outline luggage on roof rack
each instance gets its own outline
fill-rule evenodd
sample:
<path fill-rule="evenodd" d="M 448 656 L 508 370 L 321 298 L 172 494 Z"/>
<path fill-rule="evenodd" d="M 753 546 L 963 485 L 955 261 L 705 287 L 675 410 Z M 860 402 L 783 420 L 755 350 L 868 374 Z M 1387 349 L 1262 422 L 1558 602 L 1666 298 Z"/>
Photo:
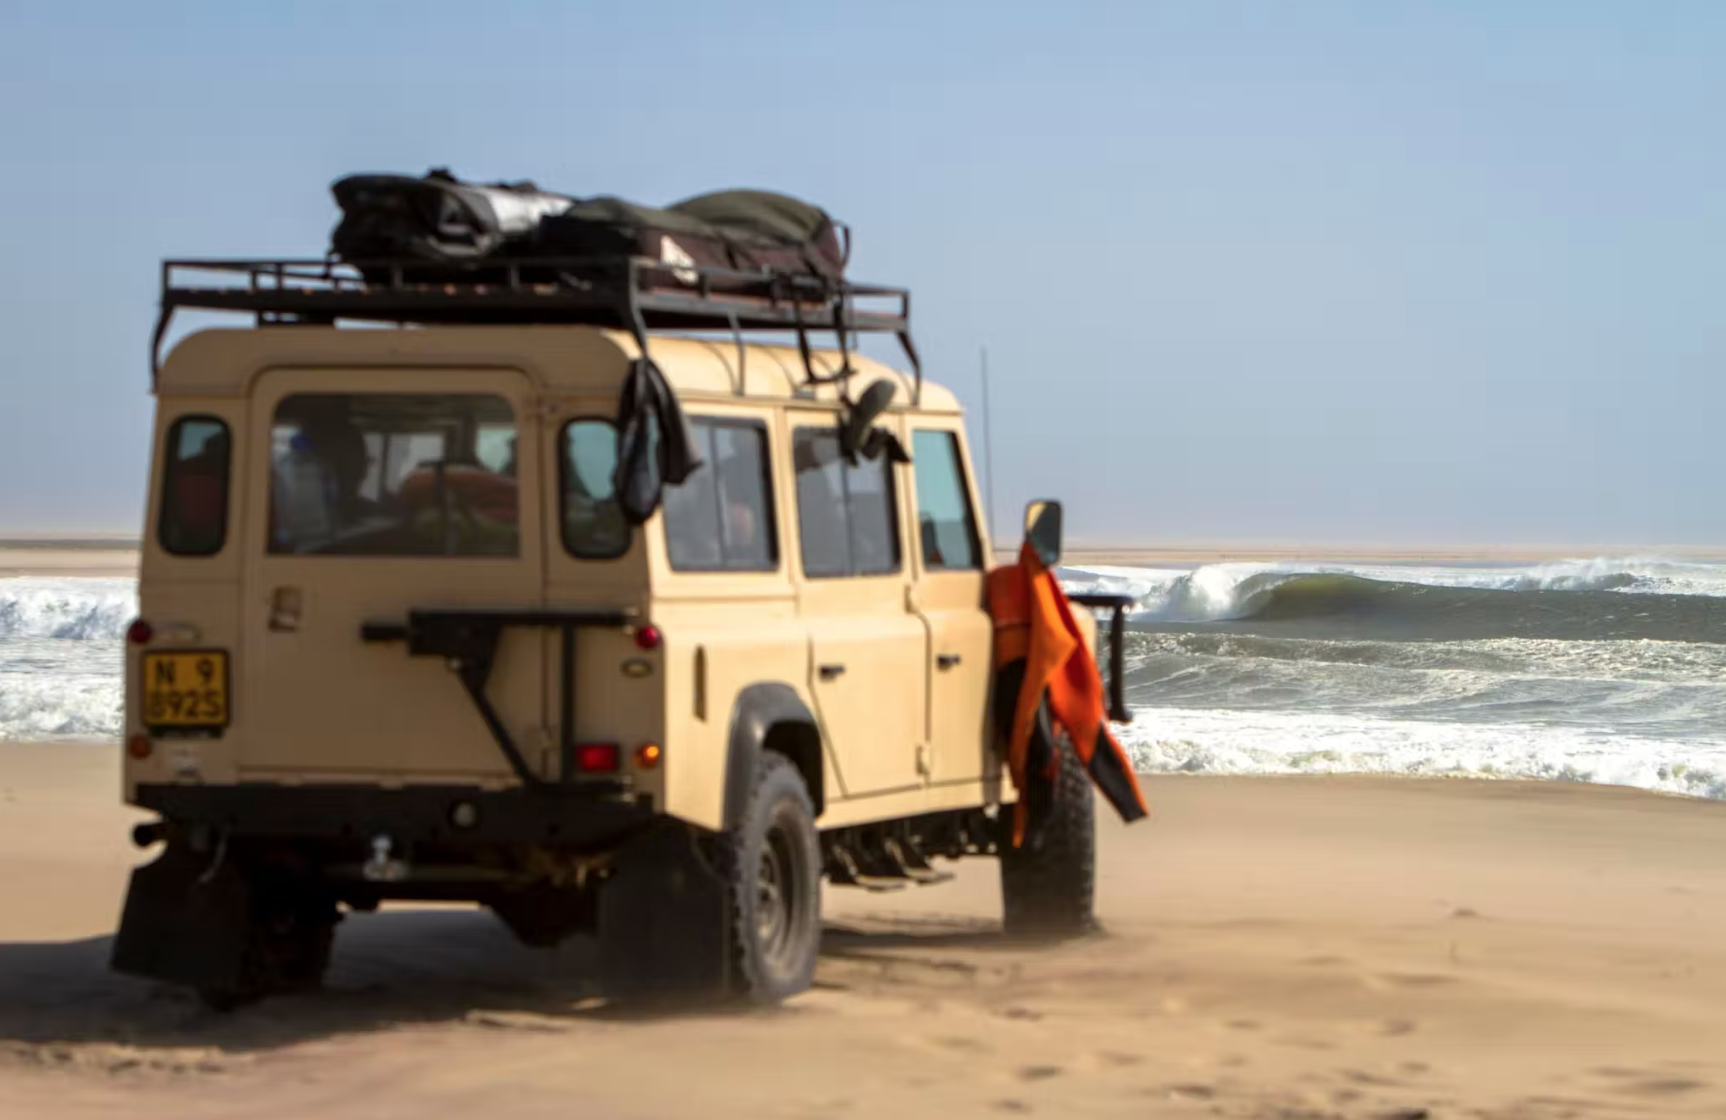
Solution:
<path fill-rule="evenodd" d="M 660 209 L 609 196 L 582 199 L 541 191 L 532 183 L 469 184 L 438 168 L 420 178 L 397 175 L 354 175 L 339 180 L 330 188 L 344 215 L 331 234 L 331 252 L 337 259 L 356 263 L 369 281 L 384 279 L 384 268 L 370 261 L 420 262 L 406 274 L 414 280 L 474 279 L 472 266 L 502 255 L 521 259 L 531 280 L 549 278 L 553 268 L 533 269 L 530 261 L 555 258 L 648 258 L 668 266 L 645 276 L 651 287 L 693 287 L 698 281 L 697 266 L 743 273 L 781 273 L 841 281 L 849 252 L 849 232 L 819 207 L 785 195 L 759 190 L 725 190 L 696 196 Z"/>
<path fill-rule="evenodd" d="M 921 388 L 920 363 L 910 335 L 908 290 L 848 282 L 849 231 L 819 207 L 773 191 L 729 190 L 697 195 L 660 210 L 608 197 L 583 200 L 543 191 L 531 182 L 474 184 L 437 169 L 424 176 L 357 175 L 339 179 L 331 189 L 344 214 L 332 233 L 330 254 L 321 260 L 164 260 L 160 310 L 151 348 L 152 377 L 159 370 L 162 344 L 174 315 L 181 308 L 252 313 L 257 324 L 335 324 L 341 320 L 404 324 L 584 324 L 628 329 L 646 355 L 650 330 L 729 331 L 741 349 L 745 330 L 795 333 L 809 384 L 849 378 L 851 336 L 864 332 L 896 334 Z M 810 331 L 833 332 L 841 356 L 837 373 L 817 373 L 809 341 Z"/>

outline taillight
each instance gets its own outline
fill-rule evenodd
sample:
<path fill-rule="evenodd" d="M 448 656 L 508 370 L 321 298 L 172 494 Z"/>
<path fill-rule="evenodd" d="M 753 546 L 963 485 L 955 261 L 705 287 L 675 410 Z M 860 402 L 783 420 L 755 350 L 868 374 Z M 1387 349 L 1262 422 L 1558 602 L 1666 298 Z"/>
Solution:
<path fill-rule="evenodd" d="M 635 760 L 638 768 L 647 770 L 656 769 L 662 759 L 662 748 L 656 743 L 646 743 L 638 747 L 635 753 Z"/>
<path fill-rule="evenodd" d="M 614 743 L 589 743 L 577 745 L 575 752 L 575 762 L 577 770 L 582 773 L 615 772 L 619 769 L 619 746 Z"/>
<path fill-rule="evenodd" d="M 143 645 L 148 643 L 153 636 L 153 629 L 149 622 L 142 618 L 137 618 L 129 626 L 126 633 L 127 641 L 135 645 Z"/>
<path fill-rule="evenodd" d="M 127 752 L 133 759 L 143 761 L 151 756 L 153 749 L 153 744 L 149 737 L 143 734 L 134 734 L 127 740 Z"/>
<path fill-rule="evenodd" d="M 660 630 L 652 624 L 645 624 L 636 629 L 634 637 L 636 646 L 643 651 L 651 651 L 657 649 L 662 643 L 663 638 Z"/>

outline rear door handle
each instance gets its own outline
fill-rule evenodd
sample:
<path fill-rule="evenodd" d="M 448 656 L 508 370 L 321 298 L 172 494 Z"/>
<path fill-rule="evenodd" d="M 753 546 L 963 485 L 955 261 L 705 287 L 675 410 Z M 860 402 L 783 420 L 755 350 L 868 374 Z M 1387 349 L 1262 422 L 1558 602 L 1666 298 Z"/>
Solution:
<path fill-rule="evenodd" d="M 949 669 L 961 663 L 962 659 L 962 655 L 955 653 L 944 653 L 937 656 L 937 664 L 940 669 Z"/>
<path fill-rule="evenodd" d="M 842 675 L 846 670 L 846 666 L 842 664 L 825 664 L 818 667 L 818 671 L 820 678 L 824 680 L 832 680 Z"/>

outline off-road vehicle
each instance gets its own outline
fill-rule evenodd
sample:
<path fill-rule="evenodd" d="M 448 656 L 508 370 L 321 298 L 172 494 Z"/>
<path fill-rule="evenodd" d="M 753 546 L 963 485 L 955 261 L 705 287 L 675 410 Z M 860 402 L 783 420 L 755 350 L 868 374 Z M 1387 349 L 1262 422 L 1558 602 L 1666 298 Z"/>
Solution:
<path fill-rule="evenodd" d="M 324 261 L 166 262 L 154 358 L 155 435 L 137 620 L 127 634 L 124 799 L 159 816 L 133 833 L 156 857 L 134 872 L 112 958 L 115 969 L 190 986 L 218 1005 L 317 983 L 341 913 L 393 900 L 477 901 L 532 945 L 593 932 L 606 979 L 621 994 L 704 991 L 774 1002 L 808 986 L 819 949 L 821 883 L 883 889 L 942 880 L 933 859 L 999 854 L 1008 930 L 1078 933 L 1092 923 L 1093 791 L 1067 748 L 1037 844 L 1012 847 L 1000 809 L 1017 798 L 996 749 L 991 616 L 984 601 L 990 539 L 957 398 L 920 375 L 903 290 L 682 267 L 668 289 L 636 258 L 529 282 L 500 264 L 481 282 L 428 284 Z M 186 308 L 247 313 L 246 324 L 191 333 L 158 358 L 170 316 Z M 861 333 L 898 335 L 911 362 L 903 373 L 855 352 Z M 1029 519 L 1046 558 L 1058 552 L 1059 505 L 1039 502 Z M 1120 603 L 1112 601 L 1112 715 L 1120 719 Z"/>

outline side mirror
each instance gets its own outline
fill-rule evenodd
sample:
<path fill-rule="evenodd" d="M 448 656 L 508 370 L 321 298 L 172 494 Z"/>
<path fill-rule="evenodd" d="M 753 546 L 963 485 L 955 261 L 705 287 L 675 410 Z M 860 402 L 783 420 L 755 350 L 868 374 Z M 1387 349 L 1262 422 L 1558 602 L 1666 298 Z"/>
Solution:
<path fill-rule="evenodd" d="M 880 379 L 871 384 L 851 407 L 844 419 L 841 428 L 841 448 L 846 457 L 853 460 L 858 452 L 862 449 L 875 422 L 892 403 L 896 390 L 894 384 L 886 379 Z"/>
<path fill-rule="evenodd" d="M 1036 500 L 1027 505 L 1025 517 L 1025 539 L 1044 565 L 1052 568 L 1059 563 L 1062 551 L 1062 506 L 1058 500 Z"/>

